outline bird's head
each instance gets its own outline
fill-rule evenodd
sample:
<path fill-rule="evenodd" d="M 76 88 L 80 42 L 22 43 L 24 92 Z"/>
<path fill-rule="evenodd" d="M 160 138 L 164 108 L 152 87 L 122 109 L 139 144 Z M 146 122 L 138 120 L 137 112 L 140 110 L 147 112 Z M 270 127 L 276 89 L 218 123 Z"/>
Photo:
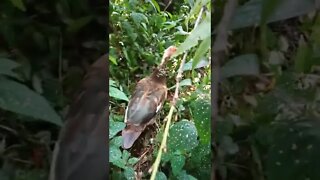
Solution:
<path fill-rule="evenodd" d="M 173 46 L 168 47 L 166 50 L 165 50 L 161 61 L 161 65 L 165 64 L 177 50 L 177 47 Z"/>

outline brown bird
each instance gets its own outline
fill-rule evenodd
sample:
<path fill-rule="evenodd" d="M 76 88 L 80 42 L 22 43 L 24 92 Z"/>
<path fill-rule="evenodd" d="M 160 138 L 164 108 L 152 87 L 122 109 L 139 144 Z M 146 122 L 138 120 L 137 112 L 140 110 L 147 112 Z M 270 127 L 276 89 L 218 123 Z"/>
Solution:
<path fill-rule="evenodd" d="M 171 46 L 166 49 L 163 55 L 160 65 L 154 69 L 151 75 L 139 81 L 136 86 L 133 94 L 130 100 L 126 110 L 125 117 L 126 128 L 122 131 L 123 143 L 122 147 L 125 149 L 131 148 L 133 144 L 137 139 L 143 131 L 147 125 L 153 124 L 155 121 L 155 115 L 160 111 L 167 96 L 166 76 L 166 72 L 165 68 L 166 64 L 172 55 L 176 52 L 177 48 L 175 46 Z"/>
<path fill-rule="evenodd" d="M 104 180 L 108 178 L 107 166 L 108 160 L 107 139 L 108 135 L 107 126 L 107 80 L 107 66 L 108 56 L 104 55 L 93 64 L 86 75 L 79 93 L 75 100 L 71 105 L 66 120 L 65 124 L 60 133 L 53 154 L 49 178 L 49 180 Z"/>

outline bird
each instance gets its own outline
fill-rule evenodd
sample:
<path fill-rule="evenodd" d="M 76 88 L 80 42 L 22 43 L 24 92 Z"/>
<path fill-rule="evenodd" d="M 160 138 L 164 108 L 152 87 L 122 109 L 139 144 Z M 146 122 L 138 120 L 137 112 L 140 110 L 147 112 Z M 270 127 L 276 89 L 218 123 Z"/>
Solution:
<path fill-rule="evenodd" d="M 108 92 L 107 85 L 108 79 L 107 74 L 108 68 L 107 63 L 109 55 L 105 54 L 94 63 L 89 69 L 85 77 L 81 87 L 74 101 L 70 106 L 65 123 L 62 128 L 55 146 L 53 153 L 49 175 L 49 180 L 103 180 L 108 179 L 107 164 L 108 166 L 108 152 L 107 139 L 108 135 L 107 116 L 107 102 Z"/>
<path fill-rule="evenodd" d="M 138 82 L 126 108 L 124 121 L 126 125 L 121 134 L 123 138 L 122 148 L 127 149 L 131 148 L 134 143 L 138 138 L 147 126 L 153 124 L 155 121 L 155 117 L 161 109 L 167 96 L 166 75 L 166 65 L 171 56 L 176 52 L 177 48 L 174 46 L 169 46 L 164 52 L 160 65 L 154 69 L 152 73 L 148 76 L 142 79 Z"/>

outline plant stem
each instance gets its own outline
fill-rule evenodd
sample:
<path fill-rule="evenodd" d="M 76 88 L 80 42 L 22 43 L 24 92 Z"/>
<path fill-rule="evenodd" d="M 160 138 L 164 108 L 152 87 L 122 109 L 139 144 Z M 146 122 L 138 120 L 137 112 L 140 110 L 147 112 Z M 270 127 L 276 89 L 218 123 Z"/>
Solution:
<path fill-rule="evenodd" d="M 179 88 L 180 82 L 182 78 L 183 69 L 188 53 L 188 51 L 187 50 L 184 54 L 184 55 L 180 64 L 180 65 L 177 76 L 176 77 L 175 94 L 174 94 L 171 106 L 169 113 L 166 117 L 165 119 L 167 120 L 166 123 L 165 129 L 160 147 L 158 152 L 157 157 L 153 165 L 152 164 L 152 169 L 151 180 L 155 180 L 156 174 L 157 174 L 161 159 L 162 153 L 166 148 L 166 144 L 172 117 L 175 106 L 177 101 L 179 97 Z M 197 27 L 200 22 L 202 16 L 205 9 L 205 6 L 203 6 L 200 11 L 197 19 L 195 23 L 194 29 Z"/>

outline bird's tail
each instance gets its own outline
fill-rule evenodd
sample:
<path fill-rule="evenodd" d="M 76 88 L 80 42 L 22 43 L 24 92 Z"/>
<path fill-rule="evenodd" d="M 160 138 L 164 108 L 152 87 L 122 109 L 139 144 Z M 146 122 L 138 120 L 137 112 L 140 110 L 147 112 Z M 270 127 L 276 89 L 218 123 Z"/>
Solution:
<path fill-rule="evenodd" d="M 134 128 L 133 128 L 128 127 L 123 130 L 122 131 L 123 143 L 122 147 L 125 149 L 127 149 L 131 148 L 134 142 L 135 142 L 142 132 L 143 131 L 138 130 L 138 131 Z"/>

